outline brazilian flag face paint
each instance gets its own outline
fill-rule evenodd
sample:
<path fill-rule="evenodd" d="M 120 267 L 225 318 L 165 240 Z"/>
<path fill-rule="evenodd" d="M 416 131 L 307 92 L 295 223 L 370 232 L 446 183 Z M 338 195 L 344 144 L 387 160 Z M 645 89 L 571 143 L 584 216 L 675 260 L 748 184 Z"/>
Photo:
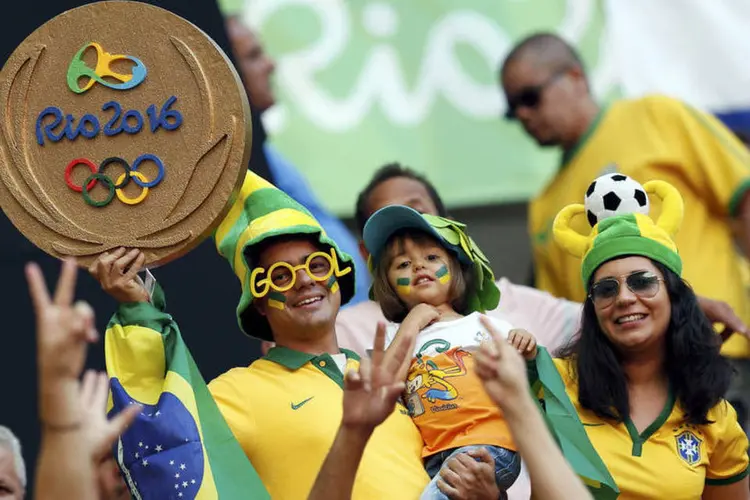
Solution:
<path fill-rule="evenodd" d="M 449 271 L 446 265 L 443 265 L 437 270 L 436 275 L 440 283 L 445 284 L 450 282 L 451 278 L 450 272 Z"/>
<path fill-rule="evenodd" d="M 280 310 L 284 310 L 285 308 L 286 297 L 283 293 L 274 291 L 268 292 L 268 306 Z"/>
<path fill-rule="evenodd" d="M 340 287 L 338 282 L 334 274 L 330 276 L 326 283 L 327 289 L 328 287 L 330 291 L 335 294 L 335 293 L 339 292 Z"/>
<path fill-rule="evenodd" d="M 411 285 L 410 287 L 411 280 L 408 278 L 397 278 L 396 283 L 397 293 L 404 295 L 409 295 L 411 291 Z"/>

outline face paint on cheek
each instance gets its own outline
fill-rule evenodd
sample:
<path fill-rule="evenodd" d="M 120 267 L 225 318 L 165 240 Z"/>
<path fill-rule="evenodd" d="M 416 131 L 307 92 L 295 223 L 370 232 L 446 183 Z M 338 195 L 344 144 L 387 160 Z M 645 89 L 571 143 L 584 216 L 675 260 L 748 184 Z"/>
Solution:
<path fill-rule="evenodd" d="M 411 290 L 410 282 L 410 278 L 397 278 L 396 283 L 397 292 L 405 295 L 409 295 Z"/>
<path fill-rule="evenodd" d="M 449 272 L 448 268 L 444 265 L 437 270 L 436 275 L 440 283 L 445 284 L 449 282 L 450 282 L 451 278 L 450 272 Z"/>
<path fill-rule="evenodd" d="M 272 291 L 268 293 L 268 306 L 280 310 L 284 310 L 285 308 L 286 297 L 281 293 L 276 291 Z"/>
<path fill-rule="evenodd" d="M 328 287 L 333 294 L 334 292 L 334 294 L 338 292 L 340 288 L 337 280 L 333 274 L 328 280 L 326 283 L 327 289 Z"/>

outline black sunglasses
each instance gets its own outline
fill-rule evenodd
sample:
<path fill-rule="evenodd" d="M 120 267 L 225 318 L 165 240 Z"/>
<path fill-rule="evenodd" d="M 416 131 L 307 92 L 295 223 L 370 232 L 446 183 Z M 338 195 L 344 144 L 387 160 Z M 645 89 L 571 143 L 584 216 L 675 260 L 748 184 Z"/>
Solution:
<path fill-rule="evenodd" d="M 565 68 L 554 73 L 545 81 L 538 85 L 532 86 L 528 86 L 524 88 L 514 96 L 508 98 L 507 107 L 505 118 L 511 120 L 516 119 L 516 112 L 519 107 L 525 107 L 533 109 L 537 107 L 541 100 L 544 90 L 567 72 L 569 68 Z"/>
<path fill-rule="evenodd" d="M 659 283 L 664 280 L 650 271 L 637 271 L 619 278 L 625 277 L 625 283 L 629 290 L 640 298 L 652 298 L 659 292 Z M 602 308 L 610 306 L 619 294 L 621 284 L 619 279 L 614 277 L 607 277 L 593 284 L 590 289 L 589 297 L 596 307 Z"/>

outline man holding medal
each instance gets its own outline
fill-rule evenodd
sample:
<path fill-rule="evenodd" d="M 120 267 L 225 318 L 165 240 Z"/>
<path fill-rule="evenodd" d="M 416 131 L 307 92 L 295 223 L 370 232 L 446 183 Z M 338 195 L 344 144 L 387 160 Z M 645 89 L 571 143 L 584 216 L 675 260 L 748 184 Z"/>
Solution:
<path fill-rule="evenodd" d="M 342 418 L 344 372 L 359 367 L 358 355 L 338 347 L 334 325 L 339 309 L 355 292 L 351 257 L 340 251 L 336 243 L 327 237 L 316 220 L 297 202 L 253 173 L 248 173 L 237 200 L 214 234 L 218 252 L 227 259 L 242 285 L 242 294 L 236 312 L 242 332 L 258 339 L 276 343 L 267 355 L 248 366 L 231 369 L 209 383 L 209 389 L 231 431 L 250 460 L 272 498 L 306 498 L 334 440 Z M 405 407 L 399 404 L 385 422 L 377 428 L 365 451 L 353 491 L 353 498 L 380 498 L 398 492 L 398 498 L 418 498 L 428 480 L 421 459 L 422 440 Z M 150 305 L 150 297 L 132 272 L 142 260 L 140 250 L 122 250 L 101 256 L 89 267 L 104 289 L 121 303 L 140 302 Z M 489 458 L 469 470 L 456 461 L 461 473 L 454 476 L 451 486 L 472 498 L 498 498 Z M 166 322 L 174 320 L 151 304 L 149 328 L 159 328 L 154 315 L 163 315 Z"/>

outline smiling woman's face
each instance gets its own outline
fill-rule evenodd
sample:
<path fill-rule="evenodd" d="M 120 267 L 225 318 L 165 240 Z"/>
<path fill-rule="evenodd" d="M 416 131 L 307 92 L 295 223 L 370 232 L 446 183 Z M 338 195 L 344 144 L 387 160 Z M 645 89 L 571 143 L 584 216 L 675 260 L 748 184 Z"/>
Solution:
<path fill-rule="evenodd" d="M 590 292 L 599 324 L 603 332 L 622 354 L 629 353 L 646 352 L 652 349 L 659 349 L 663 344 L 671 317 L 671 303 L 664 281 L 664 276 L 649 258 L 632 256 L 606 262 L 596 270 Z M 605 300 L 601 298 L 605 294 L 611 297 Z"/>

